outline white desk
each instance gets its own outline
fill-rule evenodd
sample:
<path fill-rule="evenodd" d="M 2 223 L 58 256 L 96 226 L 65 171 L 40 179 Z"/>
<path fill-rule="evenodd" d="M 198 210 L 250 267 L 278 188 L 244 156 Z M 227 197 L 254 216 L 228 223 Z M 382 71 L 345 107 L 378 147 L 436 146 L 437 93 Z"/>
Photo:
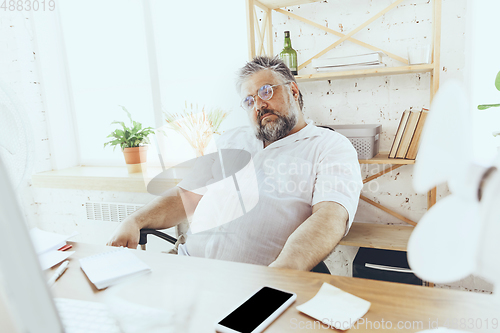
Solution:
<path fill-rule="evenodd" d="M 278 332 L 293 331 L 301 322 L 305 325 L 312 324 L 315 320 L 297 311 L 294 306 L 304 303 L 314 296 L 324 281 L 371 302 L 371 308 L 364 318 L 372 323 L 390 320 L 394 328 L 385 330 L 380 329 L 375 331 L 414 332 L 428 328 L 430 322 L 438 320 L 441 325 L 448 319 L 456 318 L 459 325 L 461 318 L 482 320 L 482 328 L 466 329 L 474 332 L 478 331 L 500 332 L 500 325 L 494 330 L 491 324 L 494 317 L 500 321 L 500 304 L 494 302 L 494 296 L 468 292 L 456 291 L 377 281 L 290 270 L 282 270 L 261 266 L 190 257 L 153 253 L 137 250 L 136 255 L 152 267 L 152 273 L 139 277 L 133 282 L 136 287 L 121 293 L 131 300 L 146 298 L 151 306 L 159 306 L 171 311 L 176 312 L 176 316 L 185 316 L 185 321 L 189 324 L 181 330 L 187 332 L 214 332 L 213 324 L 261 286 L 267 285 L 295 292 L 298 296 L 296 302 L 267 329 L 266 332 Z M 102 291 L 96 290 L 80 268 L 77 259 L 100 252 L 112 250 L 108 247 L 77 243 L 72 243 L 77 252 L 72 256 L 68 270 L 57 282 L 53 290 L 56 297 L 62 297 L 89 300 L 98 300 L 113 292 L 112 288 Z M 398 330 L 395 326 L 401 321 L 405 323 L 422 322 L 423 327 L 414 327 Z M 358 329 L 350 329 L 351 332 L 373 331 L 361 324 Z M 307 329 L 307 332 L 326 331 L 317 325 L 316 329 Z M 485 319 L 489 320 L 489 330 L 485 329 Z M 141 289 L 148 293 L 141 295 Z"/>

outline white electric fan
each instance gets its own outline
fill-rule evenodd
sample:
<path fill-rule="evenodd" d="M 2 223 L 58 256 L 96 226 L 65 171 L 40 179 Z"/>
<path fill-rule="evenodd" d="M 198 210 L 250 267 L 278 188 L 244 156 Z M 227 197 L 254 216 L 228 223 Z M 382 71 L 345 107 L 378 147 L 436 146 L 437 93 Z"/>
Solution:
<path fill-rule="evenodd" d="M 0 158 L 6 167 L 12 183 L 16 192 L 19 191 L 30 175 L 33 167 L 34 155 L 34 142 L 31 128 L 27 114 L 19 101 L 11 89 L 4 82 L 0 81 Z"/>
<path fill-rule="evenodd" d="M 441 88 L 435 97 L 424 130 L 414 171 L 413 186 L 417 192 L 424 193 L 436 186 L 444 183 L 448 184 L 451 194 L 437 202 L 423 217 L 413 231 L 408 244 L 408 262 L 415 274 L 424 280 L 437 283 L 454 282 L 473 274 L 484 278 L 494 284 L 494 297 L 499 298 L 500 288 L 500 198 L 500 156 L 490 165 L 479 165 L 474 161 L 469 106 L 464 89 L 458 82 L 449 82 Z"/>

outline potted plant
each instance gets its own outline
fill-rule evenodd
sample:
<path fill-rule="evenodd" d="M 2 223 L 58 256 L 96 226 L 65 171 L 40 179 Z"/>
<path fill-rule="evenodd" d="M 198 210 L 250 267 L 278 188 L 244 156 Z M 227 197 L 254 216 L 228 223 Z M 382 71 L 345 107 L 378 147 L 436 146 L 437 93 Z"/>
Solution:
<path fill-rule="evenodd" d="M 500 107 L 500 104 L 485 104 L 481 105 L 478 105 L 478 109 L 481 110 L 485 110 L 494 107 Z M 500 91 L 500 72 L 498 72 L 495 81 L 495 85 L 496 89 Z M 495 137 L 500 135 L 500 131 L 496 131 L 492 133 Z"/>
<path fill-rule="evenodd" d="M 154 129 L 151 127 L 142 128 L 142 124 L 132 120 L 131 114 L 125 107 L 120 105 L 120 106 L 126 113 L 131 123 L 130 127 L 127 127 L 124 122 L 118 121 L 114 121 L 110 124 L 118 124 L 122 126 L 122 129 L 117 129 L 107 136 L 107 138 L 113 138 L 108 142 L 104 143 L 104 147 L 109 146 L 107 145 L 113 146 L 113 151 L 118 145 L 122 149 L 129 173 L 141 172 L 142 170 L 141 164 L 147 163 L 147 153 L 148 145 L 144 145 L 150 143 L 148 136 L 154 133 Z"/>

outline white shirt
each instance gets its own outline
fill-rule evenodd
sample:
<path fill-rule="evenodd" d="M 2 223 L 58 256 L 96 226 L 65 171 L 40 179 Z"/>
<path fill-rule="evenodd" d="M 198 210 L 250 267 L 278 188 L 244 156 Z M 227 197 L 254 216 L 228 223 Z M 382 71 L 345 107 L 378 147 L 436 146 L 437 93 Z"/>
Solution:
<path fill-rule="evenodd" d="M 217 144 L 218 149 L 242 149 L 251 155 L 250 161 L 237 178 L 236 186 L 233 177 L 210 176 L 211 180 L 203 182 L 209 185 L 195 190 L 190 179 L 184 180 L 177 186 L 203 195 L 192 217 L 186 243 L 179 247 L 179 254 L 264 265 L 268 265 L 276 259 L 288 238 L 312 213 L 312 206 L 322 201 L 332 201 L 340 204 L 346 209 L 349 215 L 347 234 L 357 209 L 362 184 L 362 180 L 356 151 L 348 139 L 336 132 L 324 128 L 316 127 L 312 121 L 308 119 L 307 126 L 295 133 L 273 143 L 264 148 L 262 141 L 258 140 L 250 127 L 242 127 L 230 130 L 220 137 Z"/>

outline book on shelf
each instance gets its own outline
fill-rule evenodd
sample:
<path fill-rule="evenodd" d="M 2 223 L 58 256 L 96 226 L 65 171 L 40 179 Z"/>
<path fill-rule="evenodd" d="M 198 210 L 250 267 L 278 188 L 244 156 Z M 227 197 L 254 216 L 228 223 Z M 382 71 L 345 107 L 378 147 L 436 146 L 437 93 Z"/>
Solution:
<path fill-rule="evenodd" d="M 318 72 L 332 72 L 341 71 L 356 70 L 371 69 L 376 68 L 385 67 L 388 65 L 381 63 L 376 63 L 378 64 L 358 65 L 351 65 L 332 67 L 322 67 L 316 68 L 317 73 Z"/>
<path fill-rule="evenodd" d="M 339 57 L 334 58 L 312 59 L 312 68 L 332 67 L 345 66 L 351 65 L 374 64 L 372 63 L 380 64 L 383 56 L 387 55 L 383 52 L 379 51 L 365 54 L 349 56 Z"/>
<path fill-rule="evenodd" d="M 395 157 L 401 159 L 405 158 L 408 151 L 409 147 L 417 126 L 418 121 L 420 117 L 421 111 L 411 110 L 409 115 L 408 120 L 401 138 Z"/>
<path fill-rule="evenodd" d="M 406 154 L 405 158 L 414 160 L 416 158 L 418 150 L 420 140 L 422 132 L 429 110 L 424 108 L 425 109 L 422 109 L 420 117 L 413 136 L 407 153 Z"/>
<path fill-rule="evenodd" d="M 398 127 L 391 149 L 389 153 L 389 158 L 395 158 L 399 145 L 410 114 L 410 110 L 405 110 L 402 115 L 401 120 Z"/>

